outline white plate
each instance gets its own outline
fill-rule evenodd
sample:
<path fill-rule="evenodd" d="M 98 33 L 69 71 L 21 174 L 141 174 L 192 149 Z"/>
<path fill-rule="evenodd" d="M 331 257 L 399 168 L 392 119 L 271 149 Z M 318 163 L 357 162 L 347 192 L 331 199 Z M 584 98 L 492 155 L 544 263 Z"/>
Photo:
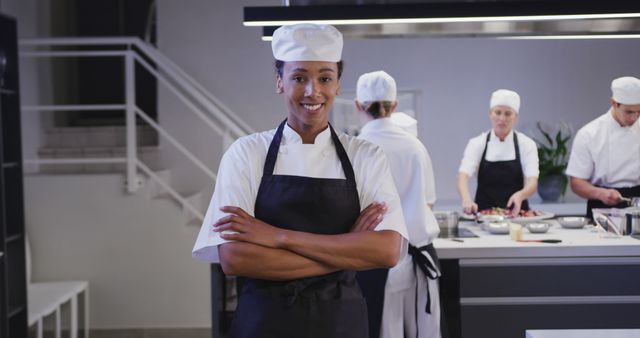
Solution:
<path fill-rule="evenodd" d="M 542 212 L 542 214 L 540 215 L 528 217 L 515 217 L 511 218 L 505 217 L 505 219 L 509 218 L 508 219 L 513 222 L 521 223 L 525 223 L 553 218 L 555 215 L 552 213 L 546 212 Z M 482 221 L 497 221 L 496 219 L 492 219 L 492 218 L 500 215 L 482 215 L 478 217 Z M 466 220 L 475 220 L 475 215 L 463 214 L 459 218 Z"/>

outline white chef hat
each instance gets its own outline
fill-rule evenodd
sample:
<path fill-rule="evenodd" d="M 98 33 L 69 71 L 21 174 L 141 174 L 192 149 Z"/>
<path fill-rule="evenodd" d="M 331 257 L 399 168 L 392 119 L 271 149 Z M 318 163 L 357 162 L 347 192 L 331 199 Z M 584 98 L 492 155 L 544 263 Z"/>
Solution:
<path fill-rule="evenodd" d="M 418 136 L 417 127 L 417 120 L 411 116 L 403 112 L 393 112 L 390 116 L 391 121 L 405 131 L 417 137 Z"/>
<path fill-rule="evenodd" d="M 614 79 L 611 84 L 612 94 L 613 92 L 613 98 L 617 103 L 629 105 L 633 105 L 640 104 L 640 79 L 633 77 L 619 77 L 621 78 Z"/>
<path fill-rule="evenodd" d="M 276 60 L 287 61 L 319 61 L 340 62 L 343 46 L 343 41 L 342 34 L 333 26 L 305 23 L 283 26 L 275 30 L 273 34 L 272 45 L 273 56 Z"/>
<path fill-rule="evenodd" d="M 519 94 L 514 91 L 509 90 L 505 89 L 498 89 L 492 93 L 490 104 L 490 110 L 496 106 L 506 106 L 512 109 L 517 113 L 519 113 L 520 105 L 520 98 Z"/>
<path fill-rule="evenodd" d="M 357 81 L 357 100 L 361 102 L 388 101 L 396 101 L 397 93 L 395 80 L 387 73 L 383 71 L 376 71 L 373 72 L 362 74 Z"/>

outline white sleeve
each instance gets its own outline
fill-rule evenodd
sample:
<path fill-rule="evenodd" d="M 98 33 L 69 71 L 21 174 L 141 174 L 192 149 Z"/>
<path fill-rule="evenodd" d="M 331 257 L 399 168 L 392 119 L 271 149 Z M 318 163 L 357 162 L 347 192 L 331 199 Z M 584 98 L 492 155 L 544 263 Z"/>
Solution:
<path fill-rule="evenodd" d="M 424 170 L 423 170 L 425 186 L 425 199 L 427 204 L 435 204 L 436 200 L 436 190 L 435 181 L 432 163 L 430 156 L 427 149 L 424 149 L 425 157 Z"/>
<path fill-rule="evenodd" d="M 386 203 L 388 210 L 380 224 L 376 227 L 375 231 L 390 230 L 398 232 L 403 238 L 400 254 L 401 258 L 405 257 L 408 251 L 408 235 L 399 196 L 384 152 L 378 147 L 371 144 L 367 143 L 368 147 L 362 147 L 361 151 L 357 152 L 356 156 L 353 161 L 360 201 L 361 211 L 373 202 L 382 202 Z"/>
<path fill-rule="evenodd" d="M 470 178 L 475 175 L 479 167 L 485 142 L 478 142 L 478 137 L 469 140 L 464 152 L 462 160 L 459 168 L 459 172 L 467 174 Z M 479 140 L 484 140 L 487 138 L 483 138 L 486 134 L 482 134 Z"/>
<path fill-rule="evenodd" d="M 219 209 L 224 206 L 236 206 L 241 208 L 253 216 L 255 204 L 255 198 L 256 194 L 252 189 L 251 181 L 255 180 L 254 175 L 251 171 L 251 165 L 248 161 L 249 156 L 243 150 L 237 140 L 227 151 L 223 156 L 220 164 L 214 191 L 207 211 L 205 216 L 193 250 L 192 255 L 195 259 L 207 262 L 219 262 L 218 251 L 218 245 L 228 242 L 220 237 L 219 233 L 212 231 L 212 225 L 219 219 L 227 215 Z"/>
<path fill-rule="evenodd" d="M 539 177 L 539 164 L 538 151 L 536 143 L 525 135 L 519 133 L 527 138 L 523 138 L 523 147 L 520 148 L 521 152 L 521 161 L 525 178 L 532 177 Z"/>
<path fill-rule="evenodd" d="M 566 171 L 566 175 L 586 180 L 590 180 L 593 175 L 594 169 L 594 161 L 589 149 L 589 139 L 588 134 L 583 130 L 579 130 L 573 142 L 571 153 Z"/>

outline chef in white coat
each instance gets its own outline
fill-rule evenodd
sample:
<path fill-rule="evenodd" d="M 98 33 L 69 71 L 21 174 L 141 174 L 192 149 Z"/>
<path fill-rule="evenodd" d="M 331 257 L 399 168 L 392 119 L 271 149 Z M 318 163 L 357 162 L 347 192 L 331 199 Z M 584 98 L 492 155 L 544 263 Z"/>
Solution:
<path fill-rule="evenodd" d="M 436 190 L 435 181 L 432 163 L 430 156 L 427 151 L 426 157 L 427 156 L 426 160 L 425 171 L 426 187 L 425 198 L 430 208 L 432 209 L 436 201 Z M 417 120 L 407 113 L 395 111 L 396 112 L 391 113 L 390 118 L 393 123 L 416 138 L 418 137 Z"/>
<path fill-rule="evenodd" d="M 471 214 L 479 211 L 496 207 L 503 208 L 510 208 L 512 215 L 517 216 L 520 210 L 528 210 L 528 198 L 536 192 L 539 172 L 539 163 L 536 143 L 526 135 L 513 129 L 520 113 L 520 97 L 518 93 L 505 89 L 500 89 L 493 92 L 490 101 L 489 117 L 492 124 L 491 130 L 471 139 L 466 146 L 459 170 L 457 181 L 457 189 L 460 195 L 464 213 Z M 476 174 L 478 178 L 475 198 L 472 199 L 469 190 L 469 179 Z"/>
<path fill-rule="evenodd" d="M 406 337 L 440 337 L 440 311 L 438 279 L 440 275 L 438 259 L 432 243 L 439 233 L 439 228 L 429 205 L 428 192 L 433 181 L 431 164 L 427 150 L 417 138 L 403 130 L 392 121 L 390 117 L 397 105 L 396 97 L 397 93 L 395 80 L 383 70 L 362 74 L 357 83 L 357 98 L 355 104 L 360 116 L 367 121 L 362 128 L 359 138 L 369 141 L 381 147 L 389 160 L 394 181 L 400 195 L 402 208 L 409 235 L 410 249 L 411 255 L 404 258 L 394 267 L 389 270 L 383 296 L 383 308 L 379 337 L 387 338 Z"/>
<path fill-rule="evenodd" d="M 406 231 L 399 198 L 384 153 L 377 146 L 344 134 L 338 135 L 328 122 L 328 115 L 335 97 L 340 90 L 342 35 L 335 27 L 324 25 L 300 24 L 281 27 L 274 32 L 272 46 L 276 69 L 276 92 L 282 95 L 286 108 L 286 119 L 275 129 L 242 137 L 233 143 L 222 158 L 212 198 L 193 251 L 194 258 L 209 262 L 220 262 L 225 274 L 243 277 L 243 284 L 229 334 L 232 338 L 368 337 L 367 309 L 355 276 L 355 271 L 392 266 L 406 254 Z"/>
<path fill-rule="evenodd" d="M 608 111 L 594 120 L 582 127 L 575 136 L 566 173 L 570 178 L 571 189 L 578 195 L 587 199 L 587 216 L 592 218 L 592 208 L 626 207 L 621 197 L 629 197 L 640 196 L 640 121 L 640 79 L 633 77 L 623 77 L 613 80 L 611 85 L 612 95 Z"/>

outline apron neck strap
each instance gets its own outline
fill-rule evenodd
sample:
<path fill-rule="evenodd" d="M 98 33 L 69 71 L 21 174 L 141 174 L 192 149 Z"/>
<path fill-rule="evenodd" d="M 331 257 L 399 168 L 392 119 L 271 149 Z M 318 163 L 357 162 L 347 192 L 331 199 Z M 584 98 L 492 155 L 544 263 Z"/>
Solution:
<path fill-rule="evenodd" d="M 515 159 L 518 160 L 520 159 L 519 144 L 518 146 L 517 134 L 514 129 L 513 133 L 513 137 L 515 152 Z M 489 140 L 491 135 L 493 131 L 491 130 L 490 130 L 487 135 L 484 149 L 482 155 L 481 159 L 485 158 Z"/>
<path fill-rule="evenodd" d="M 263 176 L 272 176 L 273 174 L 278 153 L 282 138 L 283 132 L 287 119 L 285 119 L 278 127 L 271 143 L 269 147 L 263 171 Z M 355 182 L 355 176 L 352 165 L 344 148 L 331 124 L 329 126 L 332 140 L 341 163 L 347 181 Z"/>

